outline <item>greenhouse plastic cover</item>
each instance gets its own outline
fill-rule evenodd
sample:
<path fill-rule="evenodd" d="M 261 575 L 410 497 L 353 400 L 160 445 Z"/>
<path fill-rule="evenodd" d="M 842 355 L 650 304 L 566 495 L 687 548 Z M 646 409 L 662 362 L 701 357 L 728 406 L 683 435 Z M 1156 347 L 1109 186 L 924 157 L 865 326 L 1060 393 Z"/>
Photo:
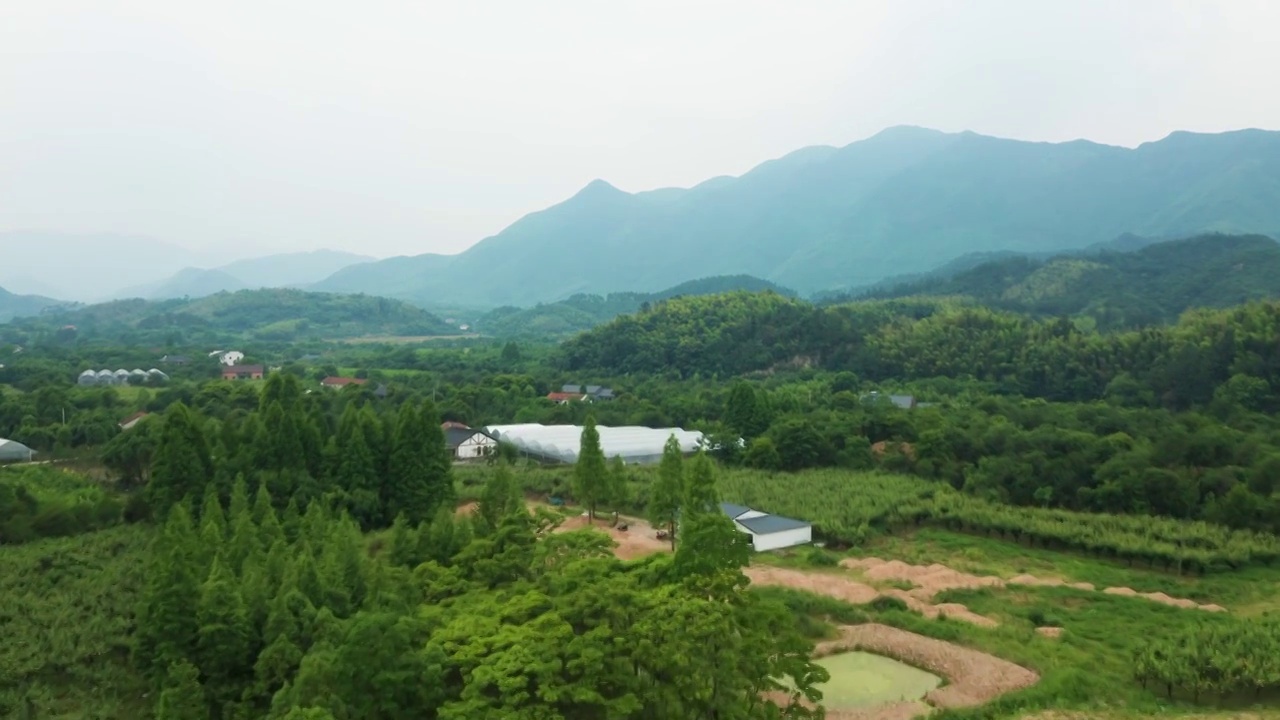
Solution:
<path fill-rule="evenodd" d="M 683 453 L 691 453 L 699 448 L 703 440 L 703 433 L 675 428 L 660 429 L 637 426 L 615 427 L 597 426 L 602 449 L 606 458 L 620 457 L 627 463 L 657 462 L 661 457 L 665 443 L 674 434 Z M 514 445 L 522 452 L 549 460 L 570 463 L 576 462 L 579 452 L 582 426 L 566 425 L 545 425 L 532 423 L 524 424 L 487 426 L 484 430 L 500 441 Z"/>

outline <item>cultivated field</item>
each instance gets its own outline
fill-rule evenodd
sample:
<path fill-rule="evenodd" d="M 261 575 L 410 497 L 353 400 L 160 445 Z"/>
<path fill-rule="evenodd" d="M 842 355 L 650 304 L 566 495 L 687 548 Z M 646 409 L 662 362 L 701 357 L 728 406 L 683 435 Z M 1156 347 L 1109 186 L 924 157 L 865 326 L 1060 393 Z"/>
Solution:
<path fill-rule="evenodd" d="M 912 477 L 826 470 L 784 475 L 726 469 L 719 480 L 722 499 L 815 521 L 815 538 L 827 541 L 828 548 L 797 548 L 755 555 L 745 573 L 755 588 L 787 604 L 818 646 L 825 650 L 850 637 L 848 628 L 881 627 L 895 630 L 861 630 L 881 644 L 866 649 L 941 675 L 947 683 L 922 701 L 889 702 L 876 708 L 829 708 L 832 720 L 909 718 L 944 707 L 959 717 L 1019 719 L 1052 710 L 1073 717 L 1136 718 L 1200 713 L 1207 718 L 1274 718 L 1280 694 L 1265 688 L 1241 692 L 1200 675 L 1147 683 L 1136 672 L 1139 656 L 1154 644 L 1175 650 L 1193 634 L 1209 632 L 1224 642 L 1257 638 L 1237 628 L 1280 614 L 1280 562 L 1271 555 L 1280 540 L 1264 534 L 1235 533 L 1204 524 L 985 505 Z M 630 516 L 626 533 L 608 529 L 620 558 L 670 550 L 645 522 Z M 980 681 L 985 693 L 972 694 L 953 675 L 960 664 L 979 668 L 978 655 L 992 666 L 1021 668 L 1020 681 Z M 525 489 L 535 495 L 563 494 L 565 471 L 554 468 L 527 468 L 520 472 Z M 633 494 L 642 505 L 653 468 L 631 468 Z M 954 709 L 958 698 L 971 698 L 980 705 L 963 711 Z M 562 530 L 585 526 L 585 518 L 571 517 Z M 924 664 L 918 647 L 929 647 L 935 658 Z M 1225 646 L 1212 651 L 1229 660 L 1234 652 Z M 949 675 L 942 664 L 946 657 L 953 663 Z M 1032 532 L 1016 529 L 1020 518 Z"/>

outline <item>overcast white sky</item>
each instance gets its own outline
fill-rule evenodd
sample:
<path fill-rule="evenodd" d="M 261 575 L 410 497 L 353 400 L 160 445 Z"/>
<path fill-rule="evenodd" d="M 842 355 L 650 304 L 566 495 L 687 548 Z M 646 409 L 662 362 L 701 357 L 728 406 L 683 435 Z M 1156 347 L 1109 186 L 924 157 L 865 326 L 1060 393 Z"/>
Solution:
<path fill-rule="evenodd" d="M 0 0 L 0 228 L 146 234 L 195 249 L 217 246 L 244 255 L 325 247 L 380 255 L 459 251 L 530 211 L 561 201 L 597 176 L 629 191 L 692 184 L 715 175 L 740 173 L 762 161 L 810 144 L 843 145 L 899 123 L 1051 142 L 1079 138 L 1130 146 L 1179 130 L 1218 131 L 1248 127 L 1280 128 L 1276 68 L 1280 68 L 1280 3 L 1273 0 L 997 0 L 931 1 L 575 0 L 460 2 L 231 2 Z"/>

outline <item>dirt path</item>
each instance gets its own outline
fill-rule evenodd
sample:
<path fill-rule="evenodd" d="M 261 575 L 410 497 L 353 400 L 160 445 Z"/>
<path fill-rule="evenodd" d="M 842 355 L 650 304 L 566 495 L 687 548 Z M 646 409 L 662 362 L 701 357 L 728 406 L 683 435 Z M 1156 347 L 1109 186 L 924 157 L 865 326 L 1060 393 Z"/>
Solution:
<path fill-rule="evenodd" d="M 915 587 L 905 593 L 927 603 L 937 594 L 946 590 L 991 587 L 1025 586 L 1066 587 L 1092 592 L 1098 589 L 1090 583 L 1068 583 L 1060 579 L 1040 578 L 1025 573 L 1006 580 L 993 576 L 979 576 L 957 571 L 940 564 L 913 565 L 896 560 L 886 561 L 875 557 L 843 559 L 839 565 L 846 568 L 861 571 L 865 578 L 874 582 L 894 581 L 912 583 Z M 1176 607 L 1223 613 L 1226 609 L 1217 604 L 1200 604 L 1188 599 L 1173 597 L 1161 592 L 1139 593 L 1127 587 L 1109 587 L 1101 591 L 1107 594 L 1142 598 L 1155 602 Z"/>
<path fill-rule="evenodd" d="M 947 618 L 959 620 L 984 627 L 995 627 L 999 624 L 990 618 L 969 611 L 965 606 L 953 603 L 933 604 L 907 591 L 896 589 L 879 590 L 871 586 L 839 575 L 811 572 L 768 566 L 750 566 L 743 571 L 754 584 L 784 586 L 824 595 L 855 604 L 867 604 L 882 596 L 896 597 L 903 601 L 909 609 L 930 618 L 945 614 Z"/>
<path fill-rule="evenodd" d="M 840 627 L 841 638 L 817 645 L 815 656 L 856 649 L 882 654 L 945 677 L 949 684 L 929 692 L 925 697 L 926 702 L 938 708 L 960 708 L 981 705 L 1009 692 L 1030 686 L 1040 679 L 1036 673 L 1013 663 L 979 651 L 884 625 L 872 624 Z M 846 720 L 848 716 L 829 713 L 831 720 Z"/>

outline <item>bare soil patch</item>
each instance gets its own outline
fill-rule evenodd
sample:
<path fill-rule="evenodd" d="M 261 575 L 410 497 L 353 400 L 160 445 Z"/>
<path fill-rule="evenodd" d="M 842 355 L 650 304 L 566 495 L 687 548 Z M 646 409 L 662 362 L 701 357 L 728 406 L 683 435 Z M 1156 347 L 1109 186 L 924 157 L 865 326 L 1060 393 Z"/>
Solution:
<path fill-rule="evenodd" d="M 744 569 L 744 574 L 755 584 L 781 586 L 793 588 L 824 595 L 855 604 L 866 604 L 871 602 L 882 594 L 873 587 L 837 575 L 819 573 L 769 566 L 752 565 Z"/>
<path fill-rule="evenodd" d="M 960 708 L 981 705 L 1009 692 L 1030 686 L 1040 679 L 1037 673 L 1010 662 L 982 652 L 884 625 L 872 624 L 841 627 L 841 638 L 819 644 L 815 650 L 815 655 L 858 649 L 884 655 L 946 677 L 950 684 L 927 693 L 924 701 L 941 708 Z M 846 720 L 849 716 L 828 714 L 834 720 Z"/>
<path fill-rule="evenodd" d="M 939 563 L 926 566 L 913 565 L 896 560 L 886 561 L 876 557 L 844 559 L 840 564 L 844 567 L 861 571 L 866 578 L 875 581 L 896 581 L 913 583 L 917 588 L 907 592 L 917 599 L 928 602 L 937 594 L 946 590 L 988 587 L 1025 586 L 1044 587 L 1068 587 L 1092 593 L 1098 589 L 1092 584 L 1081 582 L 1070 583 L 1058 578 L 1042 578 L 1027 574 L 1021 574 L 1005 580 L 994 576 L 980 576 L 953 570 Z M 1136 597 L 1175 607 L 1222 613 L 1226 609 L 1216 604 L 1199 604 L 1189 599 L 1173 597 L 1163 592 L 1141 593 L 1127 587 L 1109 587 L 1101 591 L 1107 594 L 1129 597 Z"/>
<path fill-rule="evenodd" d="M 581 515 L 567 518 L 554 532 L 566 532 L 589 527 L 593 527 L 608 534 L 616 544 L 614 552 L 617 557 L 626 560 L 647 556 L 657 552 L 670 551 L 670 542 L 656 538 L 656 530 L 645 520 L 620 515 L 619 524 L 625 523 L 628 527 L 625 531 L 612 526 L 613 519 L 611 514 L 607 516 L 599 515 L 590 524 L 585 513 Z"/>
<path fill-rule="evenodd" d="M 908 591 L 895 588 L 880 590 L 869 585 L 836 575 L 767 566 L 750 566 L 743 571 L 754 584 L 784 586 L 824 595 L 855 604 L 867 604 L 882 596 L 896 597 L 904 602 L 909 609 L 931 619 L 945 614 L 947 618 L 967 622 L 984 627 L 996 627 L 998 622 L 972 612 L 962 605 L 953 603 L 932 604 L 917 595 L 919 588 Z"/>

